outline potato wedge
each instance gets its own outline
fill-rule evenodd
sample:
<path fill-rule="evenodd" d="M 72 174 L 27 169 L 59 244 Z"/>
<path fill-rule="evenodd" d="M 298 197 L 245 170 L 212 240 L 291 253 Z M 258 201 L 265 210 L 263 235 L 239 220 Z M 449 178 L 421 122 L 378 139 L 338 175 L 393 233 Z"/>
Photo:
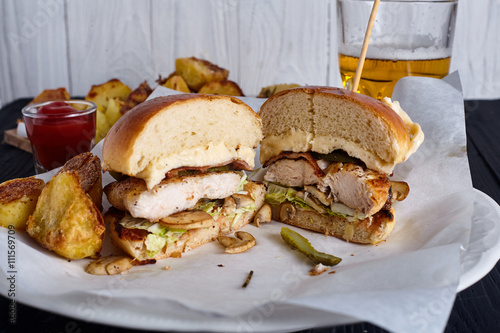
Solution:
<path fill-rule="evenodd" d="M 32 177 L 20 178 L 10 180 L 0 184 L 0 226 L 7 228 L 11 226 L 20 231 L 25 230 L 28 219 L 35 209 L 38 198 L 40 195 L 45 184 L 43 180 Z"/>
<path fill-rule="evenodd" d="M 186 93 L 190 93 L 191 92 L 186 82 L 182 77 L 182 76 L 175 74 L 169 76 L 169 77 L 159 84 L 167 88 L 178 91 Z"/>
<path fill-rule="evenodd" d="M 144 82 L 140 84 L 137 88 L 130 93 L 124 103 L 120 110 L 121 114 L 123 115 L 137 105 L 145 101 L 149 96 L 152 92 L 152 90 L 146 80 Z M 111 124 L 112 125 L 115 123 Z"/>
<path fill-rule="evenodd" d="M 237 83 L 233 81 L 227 80 L 222 81 L 215 81 L 209 82 L 203 85 L 197 93 L 204 94 L 226 95 L 231 96 L 244 96 L 243 92 Z"/>
<path fill-rule="evenodd" d="M 97 104 L 96 125 L 96 133 L 95 142 L 96 144 L 104 138 L 111 127 L 117 121 L 116 109 L 117 107 L 120 111 L 122 107 L 122 102 L 124 103 L 132 92 L 131 88 L 116 78 L 99 85 L 92 85 L 92 86 L 85 99 L 93 102 Z M 110 103 L 112 108 L 109 115 L 107 114 L 108 110 L 107 110 Z"/>
<path fill-rule="evenodd" d="M 70 171 L 76 171 L 80 179 L 82 189 L 88 194 L 100 211 L 102 211 L 102 196 L 103 192 L 102 187 L 102 177 L 101 162 L 99 157 L 89 152 L 77 155 L 65 163 L 58 173 Z"/>
<path fill-rule="evenodd" d="M 103 241 L 105 229 L 103 219 L 99 210 L 82 188 L 77 171 L 69 171 L 57 174 L 49 181 L 42 191 L 33 214 L 29 217 L 26 230 L 30 236 L 44 247 L 63 257 L 70 259 L 78 259 L 88 257 L 95 258 L 99 256 Z"/>
<path fill-rule="evenodd" d="M 105 114 L 106 120 L 110 127 L 115 124 L 122 115 L 121 110 L 122 108 L 125 104 L 126 103 L 118 98 L 110 98 L 109 101 L 108 106 L 105 112 Z"/>
<path fill-rule="evenodd" d="M 107 108 L 110 99 L 115 98 L 125 101 L 128 97 L 131 92 L 132 91 L 130 87 L 126 85 L 118 79 L 114 78 L 102 84 L 98 85 L 92 85 L 92 86 L 85 99 Z"/>
<path fill-rule="evenodd" d="M 262 88 L 258 96 L 256 97 L 261 98 L 268 98 L 277 93 L 281 92 L 281 91 L 293 88 L 300 87 L 300 85 L 298 84 L 293 83 L 291 84 L 278 84 L 265 87 Z"/>
<path fill-rule="evenodd" d="M 48 89 L 44 90 L 30 102 L 30 104 L 44 102 L 51 101 L 68 100 L 70 99 L 70 95 L 66 89 L 66 88 L 62 87 L 61 88 L 53 89 Z"/>
<path fill-rule="evenodd" d="M 176 73 L 181 75 L 191 90 L 196 92 L 207 82 L 228 80 L 229 71 L 214 64 L 208 61 L 199 59 L 194 57 L 189 58 L 178 58 L 175 63 Z"/>
<path fill-rule="evenodd" d="M 105 111 L 102 111 L 98 108 L 96 112 L 96 129 L 95 144 L 96 144 L 102 140 L 106 135 L 111 127 L 111 126 L 108 122 L 106 116 Z"/>

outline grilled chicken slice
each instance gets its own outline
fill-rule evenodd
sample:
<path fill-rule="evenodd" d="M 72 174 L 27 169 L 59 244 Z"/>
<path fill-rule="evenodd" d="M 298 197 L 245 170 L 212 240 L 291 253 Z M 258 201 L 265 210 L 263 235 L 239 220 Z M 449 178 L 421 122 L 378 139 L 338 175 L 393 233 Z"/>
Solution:
<path fill-rule="evenodd" d="M 269 166 L 264 177 L 265 181 L 275 182 L 286 186 L 295 187 L 302 187 L 306 185 L 313 185 L 318 183 L 320 178 L 323 174 L 318 172 L 317 168 L 313 167 L 310 162 L 304 159 L 296 159 L 296 160 L 284 158 L 275 162 Z"/>
<path fill-rule="evenodd" d="M 340 202 L 366 216 L 370 216 L 380 210 L 388 200 L 391 184 L 388 176 L 369 169 L 364 169 L 360 166 L 349 163 L 332 163 L 326 170 L 326 175 L 319 180 L 318 188 L 324 192 L 330 192 L 335 202 Z"/>
<path fill-rule="evenodd" d="M 192 208 L 195 206 L 200 199 L 215 199 L 224 198 L 229 196 L 236 192 L 241 179 L 241 174 L 236 172 L 218 172 L 165 179 L 152 189 L 148 191 L 146 184 L 143 180 L 135 178 L 128 178 L 122 181 L 111 183 L 103 189 L 111 205 L 120 210 L 127 211 L 134 217 L 144 218 L 152 221 L 156 221 L 171 214 Z"/>

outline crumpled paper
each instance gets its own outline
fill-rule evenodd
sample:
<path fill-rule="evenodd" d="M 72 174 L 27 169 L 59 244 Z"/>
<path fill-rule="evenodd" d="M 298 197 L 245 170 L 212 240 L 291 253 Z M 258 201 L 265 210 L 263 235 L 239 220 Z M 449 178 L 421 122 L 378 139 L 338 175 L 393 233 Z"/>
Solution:
<path fill-rule="evenodd" d="M 410 186 L 410 193 L 406 200 L 395 204 L 397 224 L 388 240 L 374 246 L 353 244 L 319 234 L 291 227 L 309 239 L 317 250 L 341 257 L 343 261 L 328 272 L 315 277 L 308 275 L 312 265 L 305 257 L 289 248 L 280 238 L 279 232 L 283 224 L 276 222 L 260 226 L 248 225 L 243 229 L 254 235 L 258 245 L 248 251 L 237 255 L 226 254 L 216 241 L 184 254 L 182 258 L 169 258 L 152 265 L 135 267 L 127 274 L 116 276 L 94 276 L 83 272 L 88 260 L 68 261 L 45 250 L 21 232 L 16 233 L 17 300 L 41 308 L 84 320 L 134 328 L 192 331 L 282 332 L 322 326 L 330 326 L 361 321 L 368 321 L 390 331 L 443 332 L 450 313 L 461 274 L 460 254 L 467 248 L 471 226 L 473 194 L 466 152 L 466 141 L 462 95 L 455 75 L 443 80 L 412 77 L 403 79 L 398 83 L 393 96 L 414 121 L 420 124 L 425 134 L 425 141 L 417 152 L 395 169 L 392 179 L 406 181 Z M 0 262 L 2 293 L 6 290 L 7 259 Z M 245 97 L 244 101 L 256 110 L 265 100 Z M 174 92 L 160 86 L 149 98 Z M 241 287 L 251 269 L 254 273 L 248 288 Z M 103 254 L 116 252 L 107 239 Z M 1 231 L 0 240 L 4 243 L 8 233 Z M 93 151 L 100 157 L 101 143 Z M 111 181 L 111 176 L 104 174 L 104 183 Z"/>

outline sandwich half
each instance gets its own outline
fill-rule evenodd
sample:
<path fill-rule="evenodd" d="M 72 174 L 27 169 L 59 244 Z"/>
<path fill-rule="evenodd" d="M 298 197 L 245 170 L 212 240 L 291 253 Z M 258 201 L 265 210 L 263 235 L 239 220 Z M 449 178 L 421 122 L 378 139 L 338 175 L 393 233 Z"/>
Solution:
<path fill-rule="evenodd" d="M 112 173 L 117 180 L 107 185 L 104 191 L 112 208 L 105 215 L 105 220 L 108 224 L 112 242 L 138 261 L 156 260 L 168 257 L 179 257 L 182 253 L 239 229 L 252 220 L 255 213 L 264 203 L 265 188 L 263 184 L 247 180 L 245 171 L 253 170 L 256 147 L 262 138 L 261 119 L 250 107 L 238 99 L 224 96 L 193 94 L 183 94 L 156 98 L 140 104 L 123 116 L 112 128 L 106 137 L 103 146 L 103 169 Z"/>
<path fill-rule="evenodd" d="M 262 119 L 264 136 L 260 149 L 260 160 L 265 171 L 264 180 L 268 182 L 266 201 L 271 205 L 274 219 L 288 224 L 334 236 L 353 242 L 374 244 L 386 239 L 393 229 L 395 222 L 394 200 L 404 200 L 410 188 L 405 182 L 397 182 L 389 179 L 396 164 L 403 162 L 418 149 L 424 137 L 419 125 L 415 123 L 394 103 L 389 100 L 384 103 L 369 97 L 338 88 L 309 86 L 286 90 L 271 97 L 263 104 L 259 113 Z"/>

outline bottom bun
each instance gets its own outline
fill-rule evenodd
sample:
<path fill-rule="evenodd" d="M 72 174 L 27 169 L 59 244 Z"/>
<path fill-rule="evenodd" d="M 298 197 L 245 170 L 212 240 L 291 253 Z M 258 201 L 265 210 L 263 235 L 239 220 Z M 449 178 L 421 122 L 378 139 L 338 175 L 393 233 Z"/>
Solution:
<path fill-rule="evenodd" d="M 172 257 L 180 257 L 182 253 L 193 249 L 199 246 L 215 240 L 220 236 L 229 234 L 241 228 L 253 220 L 255 213 L 262 207 L 266 190 L 264 185 L 256 182 L 248 181 L 245 185 L 244 189 L 254 201 L 254 205 L 243 213 L 236 219 L 234 214 L 225 214 L 223 209 L 221 216 L 215 220 L 213 224 L 209 227 L 200 228 L 188 230 L 174 242 L 169 243 L 163 247 L 161 251 L 152 256 L 149 255 L 145 244 L 149 231 L 138 229 L 129 229 L 122 226 L 119 222 L 127 213 L 113 209 L 109 211 L 105 214 L 105 221 L 109 226 L 111 240 L 113 244 L 138 261 L 144 261 L 157 260 Z"/>
<path fill-rule="evenodd" d="M 349 218 L 334 215 L 328 216 L 323 215 L 315 211 L 301 208 L 288 202 L 278 205 L 271 205 L 273 220 L 279 221 L 297 227 L 314 231 L 339 238 L 350 242 L 368 244 L 376 244 L 386 239 L 395 227 L 395 213 L 392 207 L 388 210 L 382 210 L 368 218 L 360 220 L 349 220 Z"/>

